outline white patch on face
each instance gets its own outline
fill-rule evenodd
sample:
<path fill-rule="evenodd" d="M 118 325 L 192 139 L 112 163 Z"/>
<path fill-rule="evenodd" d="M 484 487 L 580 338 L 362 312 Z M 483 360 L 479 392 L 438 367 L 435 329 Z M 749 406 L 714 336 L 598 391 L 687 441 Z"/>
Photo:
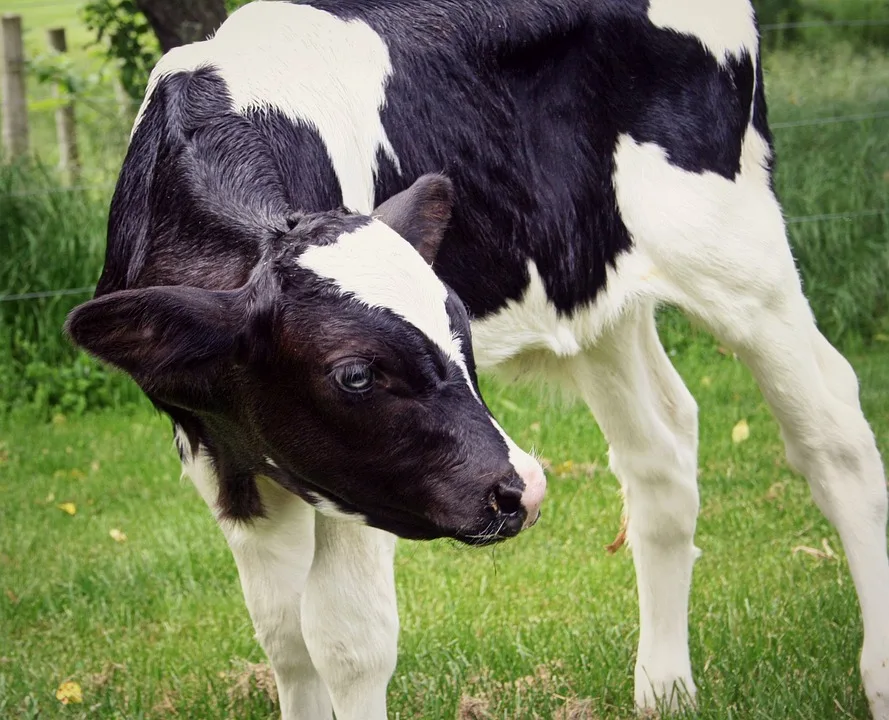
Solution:
<path fill-rule="evenodd" d="M 648 15 L 650 21 L 657 27 L 696 37 L 716 58 L 720 64 L 725 64 L 731 56 L 738 57 L 745 51 L 754 59 L 758 45 L 758 37 L 754 22 L 753 10 L 749 0 L 650 0 Z"/>
<path fill-rule="evenodd" d="M 345 21 L 313 7 L 282 2 L 256 2 L 244 6 L 231 15 L 212 39 L 173 49 L 162 58 L 152 72 L 141 109 L 134 125 L 134 133 L 160 79 L 166 75 L 206 67 L 215 68 L 228 87 L 236 113 L 265 108 L 277 110 L 292 120 L 316 129 L 328 152 L 341 187 L 346 208 L 369 215 L 374 205 L 374 178 L 377 171 L 377 154 L 381 149 L 398 168 L 400 164 L 379 117 L 385 102 L 385 87 L 392 70 L 388 49 L 382 38 L 366 24 L 358 20 Z"/>
<path fill-rule="evenodd" d="M 447 290 L 431 268 L 408 242 L 382 222 L 374 220 L 353 232 L 341 235 L 335 244 L 309 247 L 299 258 L 299 264 L 320 276 L 330 280 L 344 293 L 348 293 L 367 306 L 387 309 L 419 330 L 442 350 L 453 361 L 465 369 L 465 361 L 458 343 L 452 333 L 446 308 Z"/>

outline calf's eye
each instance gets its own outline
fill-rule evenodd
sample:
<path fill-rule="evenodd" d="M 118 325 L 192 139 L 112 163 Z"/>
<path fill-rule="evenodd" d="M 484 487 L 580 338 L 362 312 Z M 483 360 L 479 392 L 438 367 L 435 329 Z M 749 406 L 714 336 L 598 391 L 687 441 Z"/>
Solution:
<path fill-rule="evenodd" d="M 362 393 L 370 390 L 374 382 L 374 374 L 372 369 L 369 365 L 362 363 L 353 363 L 339 367 L 334 370 L 334 378 L 339 387 L 347 392 L 354 393 Z"/>

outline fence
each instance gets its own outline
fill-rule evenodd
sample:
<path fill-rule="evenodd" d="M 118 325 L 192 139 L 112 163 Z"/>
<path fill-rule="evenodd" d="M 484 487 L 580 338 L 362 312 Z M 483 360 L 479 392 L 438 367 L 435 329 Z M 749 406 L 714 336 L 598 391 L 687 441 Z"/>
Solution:
<path fill-rule="evenodd" d="M 3 143 L 8 157 L 20 157 L 28 154 L 28 127 L 26 85 L 26 64 L 23 50 L 21 17 L 7 14 L 3 19 L 3 105 L 2 109 L 3 129 Z M 56 88 L 54 94 L 58 102 L 56 110 L 56 131 L 60 149 L 60 166 L 70 181 L 69 186 L 50 189 L 15 191 L 6 196 L 24 196 L 37 194 L 66 193 L 109 192 L 114 186 L 107 183 L 79 184 L 80 170 L 73 98 L 69 97 L 62 88 Z M 780 132 L 802 127 L 860 123 L 865 121 L 889 119 L 889 110 L 874 111 L 841 115 L 814 116 L 801 119 L 779 120 L 771 123 L 772 130 Z M 841 212 L 816 213 L 790 216 L 785 219 L 789 225 L 850 221 L 889 215 L 889 207 L 874 207 Z M 760 28 L 763 35 L 799 29 L 889 26 L 889 20 L 865 19 L 859 20 L 821 21 L 765 24 Z M 0 294 L 0 303 L 82 295 L 92 292 L 92 286 L 51 290 L 29 291 L 22 289 Z M 53 51 L 64 53 L 66 48 L 64 29 L 55 28 L 48 31 L 48 45 Z M 117 103 L 119 111 L 124 114 L 130 110 L 118 93 L 117 98 L 104 100 Z"/>
<path fill-rule="evenodd" d="M 2 137 L 6 157 L 15 160 L 29 155 L 29 132 L 28 103 L 26 83 L 26 67 L 21 16 L 8 14 L 2 17 L 3 55 L 1 72 L 3 77 L 2 116 L 3 128 Z M 56 134 L 60 157 L 59 168 L 72 184 L 80 180 L 80 166 L 75 118 L 74 99 L 57 83 L 53 89 L 53 96 L 56 101 L 55 120 Z M 67 53 L 66 29 L 58 27 L 47 30 L 48 48 L 55 53 Z"/>

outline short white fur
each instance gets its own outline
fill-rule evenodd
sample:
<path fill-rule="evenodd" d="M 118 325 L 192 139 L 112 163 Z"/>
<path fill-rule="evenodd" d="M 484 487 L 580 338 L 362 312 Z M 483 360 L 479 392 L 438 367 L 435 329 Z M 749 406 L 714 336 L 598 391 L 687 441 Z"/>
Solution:
<path fill-rule="evenodd" d="M 745 52 L 752 58 L 756 57 L 758 37 L 753 20 L 753 8 L 748 0 L 663 0 L 649 0 L 648 18 L 655 26 L 695 37 L 724 65 L 732 57 L 737 59 Z"/>
<path fill-rule="evenodd" d="M 652 314 L 657 303 L 674 304 L 698 319 L 731 346 L 752 369 L 781 426 L 790 464 L 806 476 L 817 504 L 840 532 L 859 598 L 865 633 L 860 669 L 874 719 L 889 720 L 889 572 L 885 536 L 887 500 L 883 466 L 870 429 L 860 409 L 856 376 L 848 363 L 816 329 L 791 253 L 780 208 L 768 182 L 769 147 L 760 135 L 749 126 L 742 146 L 741 171 L 733 181 L 713 173 L 690 173 L 671 165 L 663 148 L 621 136 L 614 154 L 614 182 L 620 211 L 635 244 L 609 271 L 607 290 L 570 318 L 560 317 L 549 302 L 535 267 L 523 298 L 472 327 L 477 360 L 508 375 L 539 374 L 587 401 L 609 442 L 612 467 L 621 483 L 627 503 L 628 537 L 636 567 L 640 609 L 640 637 L 636 665 L 636 704 L 651 711 L 664 699 L 672 708 L 695 699 L 688 646 L 687 615 L 692 566 L 699 553 L 693 541 L 699 503 L 697 484 L 697 406 L 658 341 Z"/>

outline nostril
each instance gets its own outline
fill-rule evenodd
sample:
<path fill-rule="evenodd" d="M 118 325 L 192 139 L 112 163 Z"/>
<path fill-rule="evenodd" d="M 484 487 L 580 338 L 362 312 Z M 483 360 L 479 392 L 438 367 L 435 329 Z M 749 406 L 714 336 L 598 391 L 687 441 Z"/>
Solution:
<path fill-rule="evenodd" d="M 495 506 L 502 514 L 509 515 L 516 514 L 522 511 L 522 506 L 521 502 L 522 494 L 521 490 L 501 483 L 496 486 L 493 491 Z"/>

